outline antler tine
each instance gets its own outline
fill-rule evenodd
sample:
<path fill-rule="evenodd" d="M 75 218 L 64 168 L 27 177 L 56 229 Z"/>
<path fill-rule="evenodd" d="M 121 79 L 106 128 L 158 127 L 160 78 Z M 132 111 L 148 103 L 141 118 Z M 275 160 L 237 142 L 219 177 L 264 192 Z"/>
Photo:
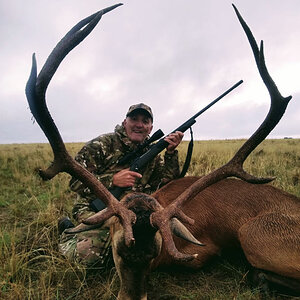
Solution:
<path fill-rule="evenodd" d="M 54 156 L 56 152 L 62 153 L 66 151 L 61 137 L 57 129 L 47 108 L 45 98 L 46 90 L 50 81 L 61 62 L 68 53 L 82 41 L 83 41 L 99 22 L 103 14 L 123 4 L 118 4 L 102 10 L 84 19 L 77 24 L 63 37 L 50 54 L 37 78 L 37 69 L 35 56 L 33 54 L 31 74 L 26 86 L 26 94 L 31 111 L 35 119 L 42 129 L 47 137 L 54 151 Z M 54 167 L 52 171 L 53 175 L 49 176 L 48 180 L 57 174 L 57 173 Z M 42 173 L 44 175 L 47 179 L 47 175 Z"/>
<path fill-rule="evenodd" d="M 270 75 L 267 69 L 264 56 L 264 51 L 263 42 L 262 40 L 259 49 L 253 35 L 250 29 L 244 20 L 236 7 L 232 5 L 241 24 L 245 32 L 248 39 L 253 52 L 256 64 L 259 72 L 264 83 L 269 92 L 271 99 L 271 104 L 269 112 L 264 121 L 256 131 L 245 143 L 239 150 L 233 159 L 231 159 L 241 164 L 248 156 L 268 135 L 274 128 L 278 123 L 283 115 L 289 102 L 293 96 L 283 97 L 280 93 L 274 81 Z M 258 179 L 258 181 L 266 182 L 266 180 L 262 179 Z M 257 182 L 254 177 L 252 182 Z"/>
<path fill-rule="evenodd" d="M 44 180 L 51 179 L 60 172 L 66 172 L 77 178 L 94 192 L 97 197 L 103 200 L 108 207 L 106 215 L 107 218 L 113 215 L 117 215 L 128 228 L 135 222 L 135 214 L 124 207 L 119 202 L 93 175 L 79 164 L 69 155 L 59 132 L 48 110 L 45 98 L 46 90 L 56 70 L 66 55 L 82 41 L 87 37 L 101 19 L 102 15 L 123 4 L 116 4 L 100 11 L 86 18 L 73 27 L 61 40 L 56 46 L 50 54 L 37 78 L 37 66 L 34 53 L 32 59 L 32 67 L 30 76 L 26 86 L 26 95 L 32 114 L 50 142 L 54 155 L 54 162 L 46 171 L 40 170 L 40 175 Z M 127 242 L 129 245 L 132 238 L 132 230 L 127 229 Z"/>
<path fill-rule="evenodd" d="M 243 27 L 244 31 L 245 32 L 251 47 L 255 58 L 256 64 L 263 80 L 265 82 L 266 86 L 270 93 L 275 95 L 280 94 L 278 89 L 275 83 L 269 74 L 265 64 L 263 50 L 263 41 L 261 41 L 261 45 L 260 49 L 259 49 L 255 39 L 249 27 L 244 20 L 238 10 L 234 4 L 232 4 L 233 7 L 241 25 Z"/>
<path fill-rule="evenodd" d="M 124 230 L 124 234 L 125 244 L 129 247 L 133 244 L 135 240 L 133 236 L 132 225 L 136 220 L 136 215 L 130 210 L 129 210 L 119 202 L 118 201 L 116 206 L 114 202 L 107 208 L 103 210 L 98 212 L 92 216 L 82 221 L 84 225 L 94 225 L 101 224 L 106 220 L 115 215 L 122 215 L 122 218 L 120 218 L 120 221 L 122 225 Z"/>
<path fill-rule="evenodd" d="M 263 43 L 262 41 L 259 49 L 254 37 L 249 27 L 243 19 L 235 6 L 233 5 L 234 9 L 250 43 L 260 75 L 269 92 L 271 100 L 271 104 L 270 109 L 265 119 L 252 136 L 246 141 L 229 162 L 218 169 L 201 178 L 192 185 L 168 206 L 163 211 L 151 215 L 151 224 L 164 232 L 167 221 L 168 223 L 175 216 L 179 216 L 181 213 L 180 207 L 186 202 L 193 198 L 194 196 L 207 187 L 219 181 L 228 177 L 234 176 L 252 183 L 263 183 L 270 182 L 274 178 L 258 178 L 249 174 L 243 170 L 243 163 L 252 151 L 264 140 L 277 124 L 280 120 L 284 113 L 288 104 L 292 97 L 283 97 L 280 93 L 275 83 L 269 74 L 265 62 L 263 48 Z M 167 242 L 168 236 L 163 237 Z"/>
<path fill-rule="evenodd" d="M 278 123 L 283 115 L 289 102 L 293 96 L 283 97 L 279 91 L 275 83 L 271 77 L 268 71 L 265 63 L 263 42 L 262 40 L 259 49 L 254 37 L 250 29 L 235 6 L 233 4 L 233 7 L 240 22 L 248 39 L 254 55 L 255 61 L 262 79 L 270 95 L 271 101 L 270 109 L 265 119 L 259 127 L 249 139 L 244 144 L 228 164 L 237 165 L 237 172 L 233 175 L 252 183 L 264 183 L 272 180 L 275 178 L 257 178 L 246 173 L 242 168 L 243 163 L 252 151 L 265 139 Z"/>
<path fill-rule="evenodd" d="M 38 77 L 36 90 L 38 94 L 44 94 L 50 81 L 58 67 L 66 55 L 74 48 L 86 38 L 95 27 L 98 23 L 102 17 L 102 15 L 116 8 L 123 4 L 119 3 L 99 11 L 84 19 L 77 23 L 61 40 L 53 50 L 49 56 Z"/>

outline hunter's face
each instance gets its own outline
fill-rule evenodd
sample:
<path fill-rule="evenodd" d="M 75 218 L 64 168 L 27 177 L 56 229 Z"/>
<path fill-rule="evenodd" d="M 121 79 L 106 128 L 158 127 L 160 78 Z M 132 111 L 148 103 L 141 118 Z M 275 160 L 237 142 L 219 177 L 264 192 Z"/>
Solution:
<path fill-rule="evenodd" d="M 128 136 L 131 141 L 135 143 L 142 143 L 145 139 L 150 133 L 153 127 L 151 118 L 149 116 L 145 114 L 137 113 L 127 117 L 126 118 L 123 123 L 123 125 Z"/>

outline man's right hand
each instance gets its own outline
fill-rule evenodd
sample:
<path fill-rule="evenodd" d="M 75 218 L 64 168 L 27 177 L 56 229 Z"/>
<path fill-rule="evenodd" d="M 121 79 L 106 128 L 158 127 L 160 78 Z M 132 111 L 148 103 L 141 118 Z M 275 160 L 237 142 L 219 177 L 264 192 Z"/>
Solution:
<path fill-rule="evenodd" d="M 142 175 L 139 173 L 132 171 L 129 170 L 129 168 L 127 169 L 121 170 L 120 172 L 116 173 L 113 177 L 113 184 L 114 186 L 123 187 L 131 187 L 134 185 L 137 178 L 142 178 Z"/>

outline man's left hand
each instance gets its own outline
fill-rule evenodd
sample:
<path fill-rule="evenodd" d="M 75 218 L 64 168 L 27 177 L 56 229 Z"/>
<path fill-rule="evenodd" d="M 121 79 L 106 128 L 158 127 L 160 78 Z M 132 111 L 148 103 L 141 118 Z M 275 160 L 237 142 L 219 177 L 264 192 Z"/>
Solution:
<path fill-rule="evenodd" d="M 169 144 L 167 148 L 166 147 L 167 153 L 171 154 L 174 153 L 175 148 L 179 145 L 183 138 L 184 134 L 182 132 L 178 131 L 175 132 L 170 134 L 164 139 L 164 140 L 168 142 Z"/>

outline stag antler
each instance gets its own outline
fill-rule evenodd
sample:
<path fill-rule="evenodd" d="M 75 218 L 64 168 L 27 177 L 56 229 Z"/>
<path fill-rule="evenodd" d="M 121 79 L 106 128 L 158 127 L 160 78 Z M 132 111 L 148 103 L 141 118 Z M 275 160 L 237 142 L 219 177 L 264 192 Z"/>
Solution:
<path fill-rule="evenodd" d="M 47 137 L 51 145 L 54 155 L 54 161 L 48 169 L 39 171 L 41 177 L 45 180 L 51 179 L 60 172 L 66 172 L 77 178 L 94 192 L 97 197 L 103 200 L 108 207 L 104 210 L 104 217 L 107 219 L 114 215 L 118 216 L 125 229 L 125 239 L 128 246 L 132 243 L 133 239 L 132 229 L 132 225 L 135 221 L 135 214 L 124 207 L 95 177 L 78 163 L 69 155 L 59 132 L 48 110 L 46 103 L 45 96 L 48 85 L 58 67 L 66 55 L 82 41 L 87 37 L 89 33 L 93 30 L 100 20 L 102 15 L 123 4 L 120 3 L 101 10 L 82 20 L 69 31 L 61 40 L 52 51 L 37 77 L 37 66 L 34 53 L 32 59 L 32 67 L 30 76 L 26 86 L 26 94 L 31 111 L 35 119 Z"/>
<path fill-rule="evenodd" d="M 170 220 L 175 217 L 183 221 L 192 224 L 192 220 L 185 215 L 181 210 L 182 205 L 187 202 L 200 192 L 209 186 L 219 181 L 228 177 L 234 176 L 251 183 L 263 183 L 270 182 L 274 178 L 258 178 L 251 175 L 243 170 L 243 163 L 252 151 L 264 140 L 277 124 L 283 115 L 288 104 L 292 97 L 283 97 L 280 93 L 268 72 L 265 63 L 263 48 L 263 43 L 262 41 L 259 49 L 250 29 L 244 21 L 236 7 L 233 5 L 234 9 L 250 43 L 255 59 L 260 75 L 268 90 L 271 98 L 271 104 L 270 109 L 264 121 L 251 137 L 246 141 L 229 162 L 218 169 L 201 178 L 192 185 L 168 206 L 162 211 L 151 214 L 151 224 L 159 229 L 165 242 L 165 245 L 170 254 L 175 258 L 183 260 L 188 260 L 193 259 L 194 255 L 188 255 L 180 253 L 176 248 L 173 240 L 170 228 Z"/>

